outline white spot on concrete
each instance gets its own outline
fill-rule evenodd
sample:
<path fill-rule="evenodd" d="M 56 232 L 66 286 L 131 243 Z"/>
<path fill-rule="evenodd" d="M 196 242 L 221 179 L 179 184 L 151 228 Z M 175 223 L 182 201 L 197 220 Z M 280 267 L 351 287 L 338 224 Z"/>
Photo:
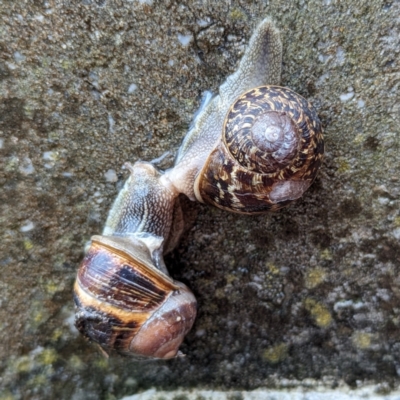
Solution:
<path fill-rule="evenodd" d="M 365 106 L 365 101 L 361 99 L 360 98 L 357 102 L 357 107 L 360 108 L 364 108 Z"/>
<path fill-rule="evenodd" d="M 19 67 L 15 64 L 10 62 L 6 62 L 6 64 L 8 68 L 8 69 L 13 70 L 17 69 Z"/>
<path fill-rule="evenodd" d="M 48 162 L 44 164 L 44 167 L 47 169 L 51 169 L 54 165 L 58 157 L 58 153 L 55 151 L 48 151 L 43 153 L 43 159 Z"/>
<path fill-rule="evenodd" d="M 25 157 L 22 162 L 22 164 L 19 168 L 19 170 L 22 174 L 27 175 L 32 174 L 35 170 L 32 163 L 31 159 L 27 157 Z"/>
<path fill-rule="evenodd" d="M 337 49 L 336 56 L 336 64 L 339 65 L 343 65 L 345 61 L 345 52 L 342 47 L 339 46 Z"/>
<path fill-rule="evenodd" d="M 346 93 L 344 93 L 340 95 L 340 99 L 342 102 L 346 102 L 353 98 L 354 96 L 354 92 L 352 88 L 348 88 L 352 90 L 350 90 Z"/>
<path fill-rule="evenodd" d="M 320 62 L 325 64 L 331 57 L 332 56 L 321 54 L 318 57 L 318 59 Z"/>
<path fill-rule="evenodd" d="M 69 328 L 71 332 L 74 336 L 78 336 L 79 333 L 76 327 L 75 326 L 75 315 L 72 311 L 68 317 L 64 319 L 63 323 Z"/>
<path fill-rule="evenodd" d="M 2 138 L 0 138 L 0 149 L 2 149 L 4 145 L 4 139 Z"/>
<path fill-rule="evenodd" d="M 34 229 L 35 228 L 35 224 L 32 221 L 28 220 L 27 220 L 24 225 L 23 224 L 20 228 L 20 232 L 28 232 Z"/>
<path fill-rule="evenodd" d="M 389 198 L 380 196 L 379 198 L 378 196 L 378 200 L 379 204 L 383 205 L 387 205 L 390 201 L 390 199 Z"/>
<path fill-rule="evenodd" d="M 137 89 L 137 85 L 133 83 L 129 86 L 128 91 L 129 95 L 130 94 L 136 91 Z"/>
<path fill-rule="evenodd" d="M 44 160 L 51 161 L 55 161 L 57 158 L 57 152 L 53 151 L 46 151 L 48 152 L 44 152 L 42 157 L 43 157 Z"/>
<path fill-rule="evenodd" d="M 105 174 L 104 172 L 104 176 L 107 182 L 116 182 L 118 181 L 118 177 L 115 170 L 111 169 L 109 169 Z"/>
<path fill-rule="evenodd" d="M 110 133 L 114 133 L 115 120 L 113 118 L 109 113 L 108 117 L 109 127 L 109 131 Z"/>
<path fill-rule="evenodd" d="M 123 43 L 122 36 L 123 35 L 117 34 L 115 36 L 115 44 L 118 46 L 122 44 Z"/>
<path fill-rule="evenodd" d="M 40 14 L 39 14 L 35 16 L 35 19 L 40 22 L 42 23 L 44 20 L 44 16 Z"/>
<path fill-rule="evenodd" d="M 172 67 L 174 64 L 174 60 L 170 59 L 168 62 L 168 65 Z"/>
<path fill-rule="evenodd" d="M 329 77 L 329 73 L 327 73 L 322 75 L 321 75 L 318 80 L 317 79 L 316 85 L 319 86 L 323 84 L 324 84 L 325 80 Z"/>
<path fill-rule="evenodd" d="M 195 334 L 197 337 L 201 337 L 205 335 L 206 334 L 206 330 L 204 329 L 198 329 Z"/>
<path fill-rule="evenodd" d="M 397 228 L 392 231 L 392 235 L 398 240 L 400 240 L 400 227 L 398 228 Z"/>
<path fill-rule="evenodd" d="M 205 27 L 209 25 L 211 21 L 210 18 L 203 18 L 205 19 L 201 19 L 197 20 L 197 24 L 201 27 Z"/>
<path fill-rule="evenodd" d="M 364 307 L 364 303 L 360 302 L 354 302 L 351 300 L 340 300 L 334 304 L 334 311 L 336 311 L 336 312 L 340 310 L 350 308 L 356 310 L 358 310 Z"/>
<path fill-rule="evenodd" d="M 71 172 L 64 172 L 63 171 L 62 176 L 69 178 L 73 176 L 74 174 Z"/>
<path fill-rule="evenodd" d="M 15 53 L 14 51 L 13 57 L 14 55 L 14 60 L 19 63 L 23 62 L 26 58 L 25 56 L 18 51 L 16 51 Z"/>
<path fill-rule="evenodd" d="M 391 297 L 391 295 L 388 289 L 384 288 L 378 288 L 376 292 L 377 297 L 387 302 L 390 301 Z"/>
<path fill-rule="evenodd" d="M 180 34 L 177 35 L 179 41 L 181 44 L 181 45 L 186 47 L 190 43 L 193 38 L 194 37 L 190 34 L 186 35 Z"/>

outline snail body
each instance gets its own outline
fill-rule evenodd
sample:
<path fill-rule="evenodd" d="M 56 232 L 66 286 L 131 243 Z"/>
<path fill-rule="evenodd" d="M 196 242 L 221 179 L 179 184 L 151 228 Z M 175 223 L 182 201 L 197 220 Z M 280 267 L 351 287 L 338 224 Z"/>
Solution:
<path fill-rule="evenodd" d="M 182 231 L 182 216 L 177 195 L 182 193 L 192 200 L 210 204 L 229 211 L 248 214 L 260 213 L 281 208 L 301 196 L 314 180 L 324 151 L 321 124 L 313 107 L 303 98 L 288 88 L 280 87 L 282 48 L 279 32 L 267 17 L 256 29 L 237 71 L 228 77 L 214 98 L 208 91 L 179 150 L 174 166 L 163 174 L 150 163 L 137 162 L 133 165 L 127 164 L 130 175 L 111 209 L 102 235 L 92 237 L 91 245 L 79 269 L 75 285 L 76 326 L 83 335 L 97 343 L 107 352 L 115 350 L 121 354 L 139 357 L 169 359 L 179 355 L 179 347 L 185 335 L 192 327 L 196 314 L 196 300 L 188 288 L 170 277 L 162 255 L 175 247 Z"/>

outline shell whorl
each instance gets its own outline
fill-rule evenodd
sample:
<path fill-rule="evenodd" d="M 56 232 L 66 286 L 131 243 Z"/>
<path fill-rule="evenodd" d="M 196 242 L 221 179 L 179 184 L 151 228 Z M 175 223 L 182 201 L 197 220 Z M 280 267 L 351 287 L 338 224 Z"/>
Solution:
<path fill-rule="evenodd" d="M 293 105 L 288 98 L 286 104 L 282 103 L 286 98 L 282 96 L 283 90 L 280 97 L 276 96 L 277 90 L 265 87 L 261 87 L 250 91 L 241 96 L 231 107 L 226 118 L 223 139 L 227 147 L 237 162 L 248 170 L 260 173 L 272 174 L 290 165 L 296 157 L 300 147 L 301 133 L 298 125 L 294 119 Z M 300 114 L 296 112 L 296 117 Z"/>
<path fill-rule="evenodd" d="M 300 197 L 313 181 L 319 167 L 324 149 L 321 124 L 315 110 L 305 99 L 288 88 L 275 86 L 261 86 L 245 92 L 233 104 L 226 115 L 222 139 L 214 149 L 197 177 L 195 184 L 195 193 L 198 200 L 231 211 L 242 213 L 259 213 L 280 208 Z"/>
<path fill-rule="evenodd" d="M 175 357 L 186 333 L 191 329 L 196 315 L 196 301 L 193 295 L 185 285 L 172 279 L 154 267 L 145 246 L 138 242 L 130 244 L 131 251 L 126 245 L 130 242 L 123 238 L 114 237 L 94 236 L 90 247 L 79 269 L 74 288 L 74 297 L 76 308 L 75 324 L 80 333 L 90 340 L 98 344 L 107 352 L 115 351 L 123 355 L 133 356 L 137 358 L 159 358 L 166 359 Z"/>
<path fill-rule="evenodd" d="M 298 94 L 287 88 L 274 86 L 263 86 L 251 90 L 245 93 L 233 103 L 226 117 L 225 123 L 224 140 L 227 147 L 238 163 L 248 170 L 263 174 L 277 175 L 282 170 L 296 164 L 297 170 L 301 165 L 309 149 L 311 137 L 310 132 L 316 129 L 321 130 L 320 125 L 316 126 L 315 121 L 319 122 L 318 118 L 308 102 Z"/>

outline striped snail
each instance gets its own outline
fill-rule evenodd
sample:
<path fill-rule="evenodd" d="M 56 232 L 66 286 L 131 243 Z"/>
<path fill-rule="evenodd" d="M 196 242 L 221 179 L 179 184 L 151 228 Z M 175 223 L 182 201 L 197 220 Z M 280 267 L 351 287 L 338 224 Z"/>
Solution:
<path fill-rule="evenodd" d="M 79 269 L 74 288 L 74 298 L 77 311 L 75 325 L 84 336 L 98 344 L 108 353 L 114 350 L 123 355 L 133 355 L 139 358 L 155 358 L 168 359 L 179 355 L 178 349 L 184 337 L 192 326 L 196 315 L 196 298 L 184 284 L 175 281 L 169 276 L 163 261 L 163 250 L 174 246 L 182 230 L 180 204 L 175 200 L 177 194 L 171 186 L 164 183 L 161 174 L 149 163 L 136 162 L 133 166 L 127 163 L 127 167 L 130 171 L 130 176 L 117 198 L 110 212 L 102 235 L 91 237 L 91 244 Z"/>
<path fill-rule="evenodd" d="M 276 86 L 280 83 L 282 50 L 279 32 L 267 17 L 256 29 L 237 71 L 226 79 L 215 97 L 207 93 L 179 150 L 174 167 L 162 173 L 156 170 L 152 164 L 141 162 L 127 166 L 131 174 L 117 198 L 110 212 L 102 235 L 92 237 L 92 243 L 80 267 L 75 285 L 76 325 L 80 332 L 108 352 L 114 350 L 122 354 L 140 357 L 168 359 L 179 355 L 179 346 L 192 326 L 196 315 L 196 301 L 189 289 L 169 276 L 162 255 L 176 245 L 182 228 L 182 217 L 177 197 L 181 192 L 192 199 L 233 212 L 250 214 L 276 210 L 299 198 L 314 180 L 321 161 L 324 149 L 321 125 L 315 110 L 305 99 L 288 88 Z"/>

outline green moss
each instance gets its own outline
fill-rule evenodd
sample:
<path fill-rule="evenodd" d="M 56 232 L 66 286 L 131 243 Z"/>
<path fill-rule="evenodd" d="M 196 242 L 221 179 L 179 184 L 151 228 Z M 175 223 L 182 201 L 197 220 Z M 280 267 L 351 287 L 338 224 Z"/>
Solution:
<path fill-rule="evenodd" d="M 38 389 L 36 388 L 44 387 L 50 385 L 49 378 L 49 377 L 44 374 L 40 374 L 33 376 L 27 383 L 28 386 L 32 387 Z"/>
<path fill-rule="evenodd" d="M 23 242 L 24 247 L 27 251 L 31 250 L 34 246 L 31 240 L 27 238 L 25 238 Z"/>
<path fill-rule="evenodd" d="M 85 365 L 85 363 L 76 355 L 72 355 L 68 361 L 71 368 L 71 369 L 75 371 L 84 369 Z"/>
<path fill-rule="evenodd" d="M 94 362 L 94 366 L 100 369 L 107 369 L 109 365 L 108 358 L 107 358 L 104 356 L 97 358 Z"/>
<path fill-rule="evenodd" d="M 282 361 L 287 357 L 288 351 L 288 345 L 284 343 L 280 343 L 268 348 L 263 352 L 263 358 L 267 361 L 272 364 L 275 364 Z"/>
<path fill-rule="evenodd" d="M 14 400 L 17 398 L 9 392 L 7 391 L 0 393 L 0 400 Z"/>
<path fill-rule="evenodd" d="M 18 157 L 17 157 L 14 156 L 9 158 L 5 165 L 5 171 L 8 172 L 12 172 L 17 170 L 18 168 L 19 161 Z"/>
<path fill-rule="evenodd" d="M 32 360 L 29 356 L 22 356 L 18 358 L 11 364 L 11 368 L 10 368 L 12 372 L 22 373 L 26 373 L 30 372 L 33 368 L 34 364 Z"/>
<path fill-rule="evenodd" d="M 333 257 L 331 251 L 328 249 L 323 249 L 325 250 L 321 251 L 320 256 L 322 260 L 324 260 L 329 261 L 333 259 Z"/>
<path fill-rule="evenodd" d="M 370 348 L 370 347 L 372 343 L 373 335 L 374 334 L 357 331 L 352 335 L 352 342 L 355 347 L 359 349 L 364 350 Z"/>
<path fill-rule="evenodd" d="M 48 349 L 45 349 L 38 355 L 37 362 L 44 366 L 51 365 L 57 361 L 58 357 L 58 355 L 55 349 L 50 348 L 46 348 Z"/>
<path fill-rule="evenodd" d="M 59 328 L 56 328 L 53 332 L 52 337 L 51 335 L 51 339 L 54 343 L 55 342 L 61 338 L 63 334 L 63 330 Z"/>
<path fill-rule="evenodd" d="M 350 165 L 346 159 L 338 159 L 338 172 L 340 173 L 344 173 L 349 171 L 350 169 Z"/>
<path fill-rule="evenodd" d="M 245 14 L 241 9 L 237 8 L 233 8 L 230 12 L 229 15 L 230 19 L 231 19 L 234 21 L 241 21 L 246 19 L 246 15 Z"/>
<path fill-rule="evenodd" d="M 311 298 L 307 298 L 304 303 L 306 309 L 311 315 L 316 325 L 322 328 L 327 328 L 332 322 L 332 317 L 330 312 L 328 308 L 323 304 L 318 302 Z"/>
<path fill-rule="evenodd" d="M 319 267 L 314 267 L 316 268 L 311 268 L 306 272 L 305 277 L 305 286 L 309 289 L 315 288 L 317 286 L 325 280 L 326 276 L 326 271 L 323 269 Z"/>
<path fill-rule="evenodd" d="M 274 275 L 279 274 L 280 272 L 279 268 L 274 265 L 273 263 L 268 263 L 267 266 L 268 270 Z"/>

